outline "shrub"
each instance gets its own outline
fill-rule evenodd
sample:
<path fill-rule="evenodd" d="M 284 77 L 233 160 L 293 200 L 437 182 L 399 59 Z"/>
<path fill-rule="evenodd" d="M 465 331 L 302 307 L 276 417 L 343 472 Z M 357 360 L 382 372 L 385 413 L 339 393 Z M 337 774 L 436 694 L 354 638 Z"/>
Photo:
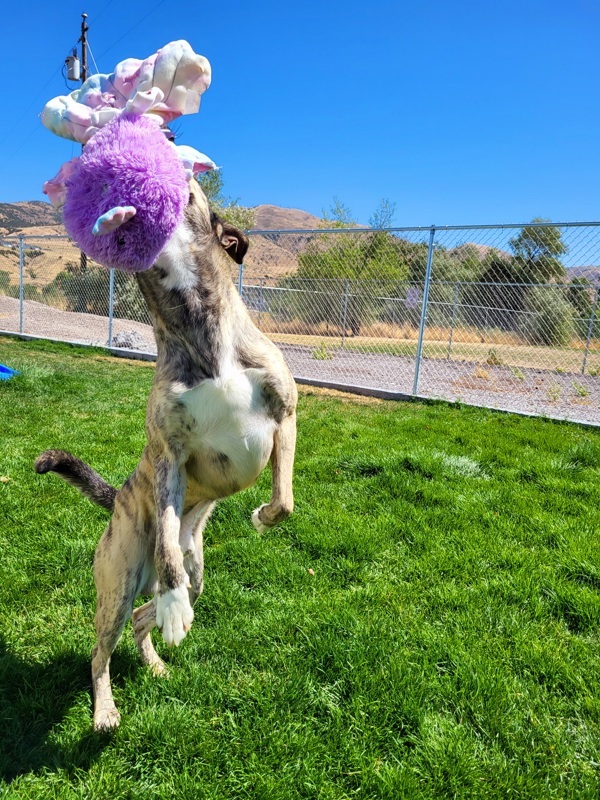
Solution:
<path fill-rule="evenodd" d="M 313 349 L 312 354 L 312 358 L 316 360 L 328 360 L 333 358 L 333 355 L 326 347 L 322 346 L 321 347 Z"/>
<path fill-rule="evenodd" d="M 29 284 L 25 284 L 23 288 L 23 296 L 25 300 L 40 300 L 41 298 L 40 292 L 36 286 Z"/>
<path fill-rule="evenodd" d="M 5 270 L 0 270 L 0 294 L 8 294 L 8 290 L 10 286 L 10 273 Z"/>
<path fill-rule="evenodd" d="M 524 318 L 521 324 L 521 332 L 528 342 L 537 345 L 567 345 L 574 332 L 573 307 L 565 298 L 559 286 L 534 286 L 528 289 L 525 297 Z"/>

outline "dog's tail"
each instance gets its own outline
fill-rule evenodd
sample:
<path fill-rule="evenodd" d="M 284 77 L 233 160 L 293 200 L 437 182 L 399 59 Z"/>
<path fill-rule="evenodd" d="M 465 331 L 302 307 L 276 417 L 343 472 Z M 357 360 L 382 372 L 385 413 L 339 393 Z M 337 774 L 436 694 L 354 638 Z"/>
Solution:
<path fill-rule="evenodd" d="M 85 463 L 68 452 L 57 450 L 46 450 L 36 459 L 34 467 L 37 473 L 42 474 L 49 472 L 54 472 L 76 488 L 85 496 L 93 502 L 113 512 L 117 489 L 106 482 L 101 476 Z"/>

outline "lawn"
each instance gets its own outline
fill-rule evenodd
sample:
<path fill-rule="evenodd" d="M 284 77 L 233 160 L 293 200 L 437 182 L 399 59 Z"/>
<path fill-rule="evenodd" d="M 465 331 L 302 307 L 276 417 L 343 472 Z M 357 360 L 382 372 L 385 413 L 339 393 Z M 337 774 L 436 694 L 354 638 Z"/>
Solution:
<path fill-rule="evenodd" d="M 250 511 L 269 497 L 269 474 L 256 487 L 220 504 L 206 535 L 206 589 L 196 606 L 195 625 L 180 647 L 169 653 L 158 636 L 157 648 L 170 664 L 170 679 L 156 679 L 140 664 L 129 625 L 113 658 L 113 687 L 124 720 L 114 735 L 98 736 L 92 733 L 89 662 L 94 639 L 93 551 L 109 515 L 53 476 L 36 476 L 31 467 L 36 454 L 48 447 L 71 449 L 118 486 L 134 467 L 144 443 L 144 405 L 153 375 L 153 365 L 119 361 L 97 351 L 0 339 L 0 362 L 21 370 L 21 377 L 0 385 L 1 431 L 0 474 L 0 796 L 8 798 L 160 798 L 297 800 L 469 798 L 598 798 L 600 791 L 600 430 L 453 405 L 367 401 L 301 390 L 295 512 L 284 524 L 261 537 L 250 524 Z"/>

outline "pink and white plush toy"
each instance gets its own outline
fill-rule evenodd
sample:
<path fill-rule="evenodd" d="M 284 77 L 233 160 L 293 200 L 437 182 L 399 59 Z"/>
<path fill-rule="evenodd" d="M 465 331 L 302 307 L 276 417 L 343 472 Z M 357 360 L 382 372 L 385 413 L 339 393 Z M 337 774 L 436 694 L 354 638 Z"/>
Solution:
<path fill-rule="evenodd" d="M 169 44 L 145 60 L 128 59 L 118 64 L 112 74 L 91 76 L 77 91 L 49 102 L 41 113 L 42 124 L 58 135 L 85 145 L 82 155 L 64 164 L 55 178 L 45 183 L 43 189 L 54 206 L 62 208 L 64 223 L 69 235 L 86 254 L 105 267 L 131 271 L 149 269 L 183 217 L 189 196 L 188 182 L 196 175 L 217 168 L 212 160 L 191 147 L 175 145 L 167 125 L 180 115 L 198 112 L 201 94 L 210 86 L 210 64 L 183 40 Z"/>

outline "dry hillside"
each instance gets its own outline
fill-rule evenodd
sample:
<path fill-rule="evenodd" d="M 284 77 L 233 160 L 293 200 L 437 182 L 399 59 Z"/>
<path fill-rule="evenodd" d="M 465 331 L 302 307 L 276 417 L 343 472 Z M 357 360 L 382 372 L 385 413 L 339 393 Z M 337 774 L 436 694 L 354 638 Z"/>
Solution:
<path fill-rule="evenodd" d="M 0 231 L 7 233 L 17 232 L 22 230 L 40 226 L 56 226 L 60 224 L 60 214 L 49 203 L 42 201 L 28 201 L 13 203 L 0 203 Z"/>
<path fill-rule="evenodd" d="M 314 229 L 319 227 L 321 220 L 317 217 L 307 212 L 297 209 L 292 209 L 280 207 L 272 205 L 259 205 L 254 208 L 255 216 L 255 223 L 254 228 L 257 230 L 283 230 Z"/>
<path fill-rule="evenodd" d="M 27 282 L 41 288 L 51 282 L 69 260 L 79 262 L 79 251 L 67 238 L 58 213 L 49 203 L 37 201 L 10 204 L 0 203 L 0 235 L 12 234 L 3 244 L 0 240 L 0 271 L 8 271 L 12 284 L 17 284 L 19 268 L 15 234 L 21 232 L 25 235 L 25 269 Z M 298 267 L 298 255 L 306 249 L 309 241 L 314 240 L 311 234 L 300 232 L 318 228 L 323 223 L 319 218 L 305 211 L 264 204 L 255 207 L 255 230 L 273 231 L 272 234 L 251 236 L 251 245 L 245 261 L 246 277 L 252 279 L 278 280 L 281 276 L 295 273 Z M 462 257 L 474 254 L 482 261 L 495 247 L 469 242 L 450 249 L 449 253 Z M 582 277 L 594 282 L 600 278 L 600 268 L 593 266 L 569 267 L 569 278 Z M 299 230 L 297 235 L 277 234 L 283 230 Z M 500 250 L 500 254 L 508 258 L 510 254 Z M 65 238 L 44 238 L 58 235 Z"/>
<path fill-rule="evenodd" d="M 0 271 L 9 271 L 11 283 L 17 284 L 19 271 L 18 256 L 14 234 L 20 232 L 25 233 L 25 266 L 27 282 L 42 288 L 52 281 L 58 272 L 64 269 L 66 262 L 79 260 L 79 251 L 67 238 L 54 239 L 41 237 L 61 235 L 66 236 L 64 228 L 60 222 L 60 215 L 47 203 L 34 201 L 12 204 L 0 204 L 0 233 L 13 233 L 8 241 L 11 246 L 0 246 Z M 250 278 L 277 278 L 283 275 L 295 272 L 298 266 L 297 254 L 306 245 L 306 237 L 283 237 L 279 240 L 257 235 L 251 237 L 251 246 L 245 262 L 246 275 Z M 255 228 L 260 230 L 307 229 L 319 227 L 320 219 L 302 210 L 282 208 L 271 205 L 256 206 L 256 221 Z"/>

